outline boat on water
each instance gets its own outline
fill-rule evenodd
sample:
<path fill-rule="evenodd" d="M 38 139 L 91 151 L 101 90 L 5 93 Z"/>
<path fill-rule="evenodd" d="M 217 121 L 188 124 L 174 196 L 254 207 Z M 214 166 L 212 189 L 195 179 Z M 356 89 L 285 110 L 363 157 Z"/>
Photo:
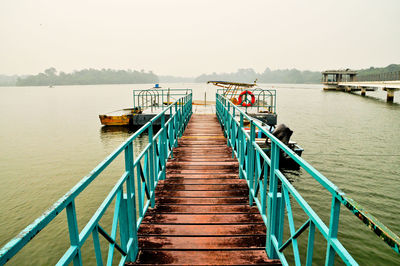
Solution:
<path fill-rule="evenodd" d="M 222 88 L 217 91 L 229 100 L 249 116 L 259 123 L 262 129 L 271 133 L 289 147 L 294 152 L 299 156 L 303 154 L 304 149 L 294 141 L 289 139 L 293 132 L 286 125 L 277 123 L 276 100 L 276 90 L 272 89 L 264 89 L 257 86 L 256 81 L 253 83 L 244 83 L 225 81 L 210 81 L 206 82 Z M 271 152 L 271 140 L 262 131 L 256 129 L 256 142 L 259 146 L 269 156 Z M 299 165 L 282 152 L 280 160 L 280 167 L 288 169 L 299 169 Z M 245 131 L 250 134 L 249 121 L 244 120 Z M 240 114 L 236 114 L 236 121 L 240 124 Z"/>
<path fill-rule="evenodd" d="M 99 115 L 100 122 L 104 126 L 116 126 L 139 127 L 143 126 L 159 113 L 163 111 L 169 105 L 173 103 L 182 96 L 190 94 L 193 90 L 189 89 L 162 89 L 157 83 L 153 88 L 145 89 L 139 89 L 133 90 L 133 108 L 126 108 Z M 161 121 L 156 121 L 154 125 L 158 125 Z M 164 116 L 168 119 L 169 113 Z M 179 105 L 182 103 L 176 103 Z"/>
<path fill-rule="evenodd" d="M 128 108 L 115 111 L 104 114 L 99 116 L 100 121 L 102 125 L 109 126 L 127 126 L 132 125 L 133 121 L 133 116 L 143 113 L 141 109 L 137 107 L 133 108 Z"/>

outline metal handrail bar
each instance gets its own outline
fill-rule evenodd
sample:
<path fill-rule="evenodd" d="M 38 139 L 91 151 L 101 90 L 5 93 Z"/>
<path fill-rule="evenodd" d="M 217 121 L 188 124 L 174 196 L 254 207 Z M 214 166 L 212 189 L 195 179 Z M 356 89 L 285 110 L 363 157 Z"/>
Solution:
<path fill-rule="evenodd" d="M 131 136 L 100 163 L 86 176 L 38 218 L 0 249 L 0 265 L 5 264 L 28 243 L 57 216 L 64 210 L 66 210 L 70 240 L 70 246 L 56 265 L 67 265 L 73 261 L 75 265 L 82 265 L 81 248 L 90 235 L 92 235 L 97 265 L 102 265 L 102 253 L 100 247 L 99 235 L 103 236 L 109 243 L 109 248 L 107 258 L 107 265 L 112 265 L 115 249 L 122 255 L 118 265 L 122 265 L 127 261 L 134 261 L 138 252 L 138 246 L 137 231 L 149 206 L 155 207 L 155 189 L 159 181 L 166 178 L 166 164 L 168 157 L 173 157 L 173 148 L 177 146 L 178 138 L 182 136 L 184 130 L 187 125 L 192 114 L 192 92 L 174 102 L 148 122 Z M 124 151 L 125 163 L 125 171 L 80 233 L 77 224 L 77 216 L 75 208 L 75 199 L 118 156 Z M 101 218 L 114 199 L 115 203 L 111 234 L 107 233 L 100 225 Z M 133 141 L 146 132 L 148 133 L 149 144 L 143 150 L 136 159 L 134 159 L 133 146 Z M 153 124 L 161 119 L 161 128 L 153 137 Z M 118 225 L 120 230 L 118 244 L 117 237 L 117 229 Z M 169 119 L 165 122 L 167 112 L 169 112 Z"/>
<path fill-rule="evenodd" d="M 266 108 L 269 112 L 274 113 L 276 113 L 276 90 L 274 89 L 265 89 L 258 87 L 256 87 L 252 90 L 251 90 L 257 99 L 256 103 L 250 107 L 256 107 L 258 112 L 260 107 L 262 107 Z M 227 89 L 219 89 L 221 88 L 217 89 L 217 93 L 223 95 L 226 90 Z M 241 91 L 236 93 L 232 93 L 230 98 L 234 97 L 238 97 L 240 95 Z M 265 100 L 266 97 L 270 97 L 270 103 L 268 104 Z M 262 96 L 263 94 L 263 100 L 261 105 L 259 99 L 261 94 Z M 248 107 L 245 108 L 247 114 Z M 230 99 L 226 96 L 223 96 L 228 99 Z M 270 95 L 266 95 L 267 92 Z"/>
<path fill-rule="evenodd" d="M 393 71 L 389 72 L 385 72 L 374 74 L 361 74 L 356 76 L 356 81 L 400 81 L 400 71 Z"/>
<path fill-rule="evenodd" d="M 303 233 L 308 227 L 309 231 L 306 264 L 311 265 L 313 254 L 315 229 L 319 230 L 327 242 L 326 265 L 333 265 L 336 253 L 348 265 L 357 265 L 357 263 L 337 238 L 339 219 L 340 206 L 344 205 L 355 215 L 368 226 L 394 250 L 399 254 L 400 238 L 353 200 L 345 195 L 338 187 L 264 128 L 255 120 L 221 94 L 217 93 L 216 98 L 216 104 L 217 116 L 227 138 L 227 143 L 232 149 L 232 155 L 238 159 L 240 177 L 246 180 L 250 191 L 249 196 L 250 205 L 256 204 L 267 228 L 267 237 L 266 250 L 270 258 L 279 258 L 284 265 L 288 264 L 283 252 L 288 246 L 292 246 L 295 265 L 301 265 L 297 241 L 297 237 Z M 332 198 L 330 220 L 329 225 L 325 224 L 279 169 L 279 160 L 282 153 L 287 154 L 292 159 L 331 194 Z M 289 194 L 296 201 L 308 217 L 307 221 L 297 230 L 295 229 Z M 260 147 L 255 140 L 256 130 L 265 134 L 271 141 L 271 152 L 268 156 Z M 283 244 L 283 238 L 285 210 L 288 217 L 290 238 Z M 244 120 L 248 120 L 250 124 L 250 134 L 247 133 L 244 127 Z"/>
<path fill-rule="evenodd" d="M 155 88 L 150 88 L 146 89 L 134 89 L 133 92 L 133 107 L 145 108 L 148 107 L 147 104 L 141 103 L 139 96 L 144 93 L 150 91 L 150 92 L 154 91 L 158 94 L 157 103 L 164 108 L 165 107 L 163 103 L 164 103 L 168 95 L 178 97 L 178 98 L 189 94 L 192 93 L 192 89 L 175 88 L 169 89 Z M 161 104 L 160 101 L 160 93 L 161 95 Z"/>

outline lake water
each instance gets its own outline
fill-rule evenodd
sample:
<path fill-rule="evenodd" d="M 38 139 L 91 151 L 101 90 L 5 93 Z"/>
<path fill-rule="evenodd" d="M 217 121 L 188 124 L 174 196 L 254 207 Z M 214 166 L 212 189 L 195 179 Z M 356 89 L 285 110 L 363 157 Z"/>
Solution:
<path fill-rule="evenodd" d="M 0 245 L 2 246 L 40 215 L 87 174 L 131 134 L 129 130 L 111 130 L 102 128 L 98 118 L 98 114 L 132 106 L 132 88 L 147 88 L 151 85 L 96 85 L 92 86 L 28 87 L 0 87 Z M 345 192 L 396 233 L 400 235 L 400 214 L 398 203 L 400 192 L 400 94 L 395 93 L 395 104 L 385 103 L 386 92 L 367 92 L 368 97 L 340 92 L 324 92 L 321 85 L 302 85 L 264 84 L 265 89 L 273 87 L 277 90 L 277 102 L 278 122 L 287 124 L 294 132 L 292 138 L 305 149 L 304 158 Z M 400 265 L 400 257 L 346 209 L 342 206 L 339 239 L 361 265 Z M 63 231 L 66 225 L 66 215 L 62 213 L 11 261 L 11 265 L 29 264 L 42 265 L 54 264 L 66 250 L 69 244 L 67 231 Z M 80 230 L 89 219 L 124 170 L 122 160 L 117 160 L 78 198 L 77 207 Z M 295 171 L 288 174 L 293 184 L 323 219 L 328 224 L 330 198 L 324 189 L 302 171 Z M 193 88 L 195 99 L 203 100 L 207 90 L 207 100 L 215 100 L 215 87 L 203 84 L 160 84 L 165 87 Z M 316 265 L 322 264 L 327 243 L 318 239 L 314 256 Z M 83 258 L 86 263 L 89 257 L 94 256 L 91 238 L 84 247 Z M 296 218 L 296 225 L 305 221 L 305 217 L 300 211 Z M 112 217 L 107 212 L 104 223 L 108 225 Z M 139 151 L 143 144 L 139 140 L 134 148 Z M 298 240 L 304 246 L 306 235 Z"/>

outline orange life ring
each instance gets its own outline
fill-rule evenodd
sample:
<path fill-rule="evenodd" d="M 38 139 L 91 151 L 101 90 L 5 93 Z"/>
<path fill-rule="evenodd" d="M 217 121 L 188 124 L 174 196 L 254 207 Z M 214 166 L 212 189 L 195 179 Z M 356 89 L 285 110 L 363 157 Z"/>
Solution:
<path fill-rule="evenodd" d="M 242 92 L 239 96 L 238 106 L 239 105 L 240 105 L 244 107 L 248 107 L 253 105 L 255 102 L 255 97 L 253 93 L 250 91 L 246 90 Z M 243 101 L 242 97 L 245 96 L 243 95 L 250 95 L 251 97 L 251 101 L 249 102 Z M 247 96 L 246 96 L 246 100 L 247 100 Z"/>

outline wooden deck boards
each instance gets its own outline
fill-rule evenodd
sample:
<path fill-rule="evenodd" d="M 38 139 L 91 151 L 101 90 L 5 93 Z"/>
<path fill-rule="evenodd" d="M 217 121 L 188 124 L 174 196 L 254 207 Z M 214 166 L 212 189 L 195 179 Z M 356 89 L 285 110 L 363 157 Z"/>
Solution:
<path fill-rule="evenodd" d="M 248 189 L 245 181 L 238 179 L 238 161 L 232 158 L 232 152 L 226 145 L 226 140 L 215 115 L 193 115 L 191 120 L 183 136 L 179 141 L 179 146 L 174 151 L 174 159 L 170 159 L 167 164 L 167 177 L 165 181 L 160 181 L 156 191 L 156 208 L 148 210 L 138 233 L 140 251 L 137 260 L 134 264 L 145 265 L 163 264 L 174 265 L 247 265 L 251 264 L 262 265 L 280 265 L 278 260 L 269 260 L 265 252 L 265 226 L 256 208 L 248 206 Z"/>

